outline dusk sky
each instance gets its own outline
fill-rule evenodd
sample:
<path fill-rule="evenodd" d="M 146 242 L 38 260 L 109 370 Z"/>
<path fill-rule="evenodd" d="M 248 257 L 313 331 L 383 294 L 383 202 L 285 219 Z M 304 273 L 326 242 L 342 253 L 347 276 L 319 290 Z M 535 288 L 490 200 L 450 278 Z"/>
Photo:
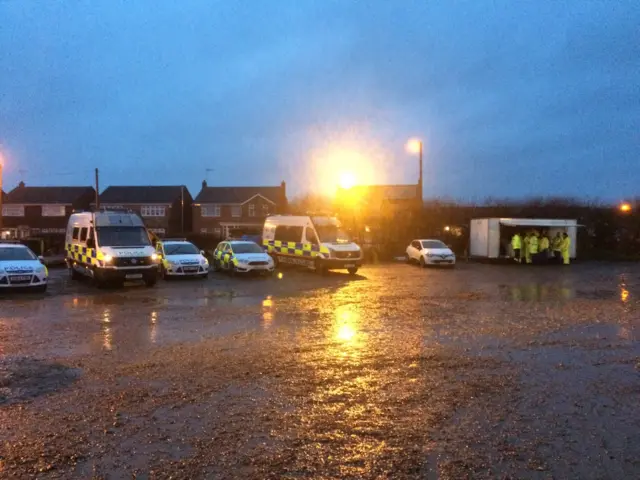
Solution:
<path fill-rule="evenodd" d="M 186 184 L 195 197 L 205 176 L 211 185 L 276 185 L 285 179 L 292 196 L 310 190 L 330 192 L 342 172 L 353 170 L 360 183 L 416 183 L 418 173 L 417 158 L 404 150 L 408 137 L 421 137 L 425 145 L 425 198 L 438 196 L 464 200 L 542 195 L 592 197 L 614 201 L 637 195 L 640 182 L 640 1 L 397 1 L 313 0 L 243 1 L 74 1 L 0 0 L 0 149 L 5 162 L 4 189 L 9 190 L 22 179 L 29 185 L 91 185 L 95 166 L 101 169 L 101 185 Z"/>

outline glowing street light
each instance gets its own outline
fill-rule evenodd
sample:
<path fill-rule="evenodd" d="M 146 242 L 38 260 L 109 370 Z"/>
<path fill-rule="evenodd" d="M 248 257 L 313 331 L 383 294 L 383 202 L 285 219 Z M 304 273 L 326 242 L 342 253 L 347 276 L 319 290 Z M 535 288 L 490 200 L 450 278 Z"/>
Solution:
<path fill-rule="evenodd" d="M 413 138 L 408 141 L 406 147 L 408 152 L 419 155 L 419 179 L 418 184 L 421 203 L 422 203 L 423 177 L 423 144 L 422 140 Z"/>
<path fill-rule="evenodd" d="M 625 202 L 621 204 L 620 203 L 619 210 L 623 213 L 627 213 L 631 212 L 632 208 L 630 204 L 626 202 Z"/>

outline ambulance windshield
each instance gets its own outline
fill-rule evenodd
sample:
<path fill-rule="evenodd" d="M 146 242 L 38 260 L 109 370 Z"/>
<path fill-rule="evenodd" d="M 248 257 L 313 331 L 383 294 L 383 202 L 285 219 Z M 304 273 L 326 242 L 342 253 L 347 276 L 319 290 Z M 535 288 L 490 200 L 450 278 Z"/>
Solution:
<path fill-rule="evenodd" d="M 147 233 L 144 227 L 122 227 L 110 226 L 106 227 L 96 227 L 98 244 L 102 247 L 143 247 L 152 245 L 151 244 Z"/>
<path fill-rule="evenodd" d="M 321 243 L 350 243 L 350 239 L 347 233 L 342 229 L 339 221 L 334 217 L 312 217 L 312 221 L 318 236 Z"/>
<path fill-rule="evenodd" d="M 318 236 L 321 243 L 350 243 L 350 238 L 346 232 L 336 225 L 316 225 L 316 231 Z"/>

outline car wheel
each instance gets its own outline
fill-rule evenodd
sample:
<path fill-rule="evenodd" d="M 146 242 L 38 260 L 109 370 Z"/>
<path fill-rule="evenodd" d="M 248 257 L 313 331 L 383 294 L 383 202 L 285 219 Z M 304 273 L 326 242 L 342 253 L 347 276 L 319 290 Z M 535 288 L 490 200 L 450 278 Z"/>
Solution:
<path fill-rule="evenodd" d="M 46 285 L 35 286 L 37 287 L 32 287 L 32 291 L 35 293 L 45 293 L 47 289 L 47 285 L 45 284 Z"/>
<path fill-rule="evenodd" d="M 358 268 L 356 267 L 351 267 L 353 268 L 348 268 L 347 270 L 350 275 L 354 275 L 358 272 Z"/>
<path fill-rule="evenodd" d="M 426 267 L 426 263 L 424 257 L 421 257 L 420 260 L 420 265 L 423 269 L 424 268 Z"/>
<path fill-rule="evenodd" d="M 210 270 L 214 272 L 219 272 L 220 270 L 220 266 L 218 261 L 215 257 L 212 261 Z"/>
<path fill-rule="evenodd" d="M 151 287 L 155 286 L 155 285 L 157 281 L 157 277 L 155 276 L 149 276 L 144 279 L 145 286 L 150 288 Z"/>

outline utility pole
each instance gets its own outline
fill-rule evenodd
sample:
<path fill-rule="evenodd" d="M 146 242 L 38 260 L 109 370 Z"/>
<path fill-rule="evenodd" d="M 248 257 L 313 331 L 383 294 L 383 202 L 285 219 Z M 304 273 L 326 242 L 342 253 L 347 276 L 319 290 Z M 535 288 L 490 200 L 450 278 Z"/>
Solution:
<path fill-rule="evenodd" d="M 3 164 L 1 156 L 0 158 L 0 230 L 3 226 L 3 217 L 2 213 L 3 201 L 2 195 L 3 177 Z"/>
<path fill-rule="evenodd" d="M 181 235 L 184 236 L 184 186 L 181 186 Z"/>
<path fill-rule="evenodd" d="M 423 142 L 419 140 L 419 191 L 420 207 L 422 210 L 423 204 Z"/>
<path fill-rule="evenodd" d="M 100 205 L 99 198 L 99 172 L 98 168 L 95 168 L 95 200 L 96 210 L 99 210 Z"/>

